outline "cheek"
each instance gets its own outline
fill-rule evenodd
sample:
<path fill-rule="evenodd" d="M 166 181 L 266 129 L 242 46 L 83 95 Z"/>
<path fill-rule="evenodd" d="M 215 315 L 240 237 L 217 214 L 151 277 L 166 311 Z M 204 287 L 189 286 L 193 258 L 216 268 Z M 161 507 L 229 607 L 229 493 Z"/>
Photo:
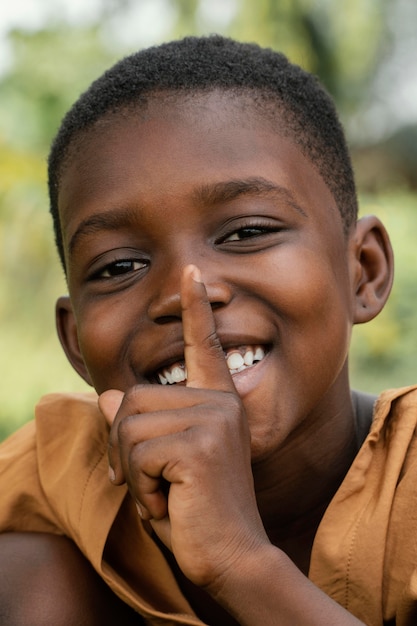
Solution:
<path fill-rule="evenodd" d="M 343 320 L 347 324 L 347 318 L 351 318 L 352 303 L 351 303 L 349 274 L 347 264 L 337 253 L 323 257 L 324 245 L 322 241 L 318 251 L 313 248 L 304 248 L 277 260 L 272 266 L 272 273 L 275 278 L 275 285 L 278 294 L 276 298 L 285 313 L 294 320 L 299 319 L 301 324 L 309 322 L 317 324 L 317 330 L 326 331 L 332 330 L 325 326 L 325 319 Z"/>
<path fill-rule="evenodd" d="M 102 305 L 91 307 L 83 311 L 79 321 L 78 327 L 82 329 L 79 335 L 79 343 L 81 352 L 95 388 L 99 393 L 109 388 L 122 389 L 121 384 L 126 385 L 126 363 L 123 365 L 123 357 L 125 353 L 124 347 L 128 341 L 128 320 L 118 313 L 118 309 L 107 303 Z"/>
<path fill-rule="evenodd" d="M 261 394 L 248 399 L 245 403 L 251 430 L 253 457 L 257 458 L 268 452 L 265 442 L 272 448 L 285 440 L 291 431 L 317 407 L 344 374 L 350 338 L 351 324 L 349 309 L 349 291 L 343 275 L 336 277 L 332 268 L 309 259 L 305 264 L 289 264 L 286 271 L 280 266 L 273 291 L 269 283 L 269 299 L 267 280 L 258 292 L 264 301 L 268 300 L 271 316 L 277 327 L 277 342 L 271 359 L 271 368 Z"/>
<path fill-rule="evenodd" d="M 307 249 L 295 258 L 287 258 L 285 264 L 281 263 L 275 267 L 275 293 L 273 298 L 278 314 L 278 322 L 283 327 L 282 349 L 287 353 L 287 357 L 294 367 L 305 374 L 307 369 L 313 378 L 329 370 L 329 376 L 336 375 L 345 361 L 349 345 L 352 323 L 352 306 L 347 268 L 341 260 L 324 258 Z"/>

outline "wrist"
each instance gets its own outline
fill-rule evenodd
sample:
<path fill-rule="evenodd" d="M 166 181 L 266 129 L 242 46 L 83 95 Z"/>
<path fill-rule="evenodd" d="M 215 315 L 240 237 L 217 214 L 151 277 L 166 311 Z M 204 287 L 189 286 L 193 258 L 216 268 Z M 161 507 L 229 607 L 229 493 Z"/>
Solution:
<path fill-rule="evenodd" d="M 300 571 L 283 551 L 269 543 L 259 545 L 242 556 L 233 568 L 228 568 L 216 582 L 216 587 L 207 591 L 233 616 L 241 626 L 277 626 L 335 626 L 358 626 L 363 624 L 318 588 Z"/>
<path fill-rule="evenodd" d="M 234 614 L 234 604 L 240 607 L 242 599 L 249 589 L 251 594 L 256 595 L 258 587 L 262 585 L 262 582 L 267 572 L 276 577 L 280 559 L 287 558 L 282 551 L 278 549 L 266 540 L 253 545 L 237 555 L 235 559 L 227 564 L 217 576 L 210 585 L 206 585 L 205 589 L 213 598 L 217 602 L 229 610 Z"/>

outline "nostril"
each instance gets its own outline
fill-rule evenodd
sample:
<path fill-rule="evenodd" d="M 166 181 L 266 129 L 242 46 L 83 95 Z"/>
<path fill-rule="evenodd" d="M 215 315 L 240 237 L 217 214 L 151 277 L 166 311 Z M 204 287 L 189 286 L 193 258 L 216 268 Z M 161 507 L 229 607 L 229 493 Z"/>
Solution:
<path fill-rule="evenodd" d="M 150 302 L 148 308 L 148 314 L 150 319 L 157 324 L 162 325 L 180 321 L 182 317 L 182 311 L 180 290 L 178 282 L 174 279 L 170 280 L 166 277 L 164 280 L 163 288 L 159 289 Z M 209 301 L 213 310 L 220 309 L 229 303 L 233 296 L 231 288 L 225 283 L 207 281 L 205 284 Z"/>
<path fill-rule="evenodd" d="M 148 314 L 151 320 L 158 324 L 165 324 L 181 321 L 181 303 L 179 289 L 176 289 L 174 284 L 172 291 L 166 288 L 158 290 L 154 297 L 151 301 L 148 308 Z"/>
<path fill-rule="evenodd" d="M 211 302 L 211 306 L 213 310 L 215 310 L 224 306 L 226 304 L 223 302 L 218 301 L 220 302 Z"/>
<path fill-rule="evenodd" d="M 174 315 L 167 315 L 163 316 L 160 316 L 153 320 L 156 324 L 163 325 L 167 324 L 181 321 L 181 318 Z"/>

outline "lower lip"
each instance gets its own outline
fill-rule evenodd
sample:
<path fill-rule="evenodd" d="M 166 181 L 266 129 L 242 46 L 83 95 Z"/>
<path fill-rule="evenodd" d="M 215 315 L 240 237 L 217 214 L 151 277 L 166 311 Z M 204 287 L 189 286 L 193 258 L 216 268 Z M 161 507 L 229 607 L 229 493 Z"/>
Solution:
<path fill-rule="evenodd" d="M 233 375 L 232 378 L 237 391 L 240 397 L 243 398 L 252 391 L 257 388 L 265 374 L 264 369 L 270 353 L 267 353 L 262 360 L 247 368 Z"/>

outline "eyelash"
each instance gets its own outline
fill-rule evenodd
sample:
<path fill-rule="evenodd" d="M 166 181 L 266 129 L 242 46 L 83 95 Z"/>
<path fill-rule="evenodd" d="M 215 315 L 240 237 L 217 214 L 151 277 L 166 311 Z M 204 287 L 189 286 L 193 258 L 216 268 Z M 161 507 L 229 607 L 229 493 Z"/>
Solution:
<path fill-rule="evenodd" d="M 282 228 L 268 224 L 262 223 L 251 222 L 247 224 L 242 224 L 240 227 L 233 230 L 227 234 L 221 237 L 216 243 L 219 244 L 233 242 L 239 242 L 258 237 L 272 233 L 282 230 Z M 250 233 L 250 234 L 239 239 L 231 239 L 232 236 L 240 234 L 245 231 Z"/>
<path fill-rule="evenodd" d="M 141 270 L 145 268 L 149 262 L 136 259 L 122 258 L 109 263 L 97 271 L 91 276 L 91 280 L 107 280 L 116 279 Z M 241 242 L 273 233 L 283 229 L 276 226 L 267 225 L 263 223 L 250 222 L 232 230 L 227 234 L 223 236 L 216 241 L 216 245 Z M 244 232 L 250 233 L 246 236 L 241 237 Z M 234 239 L 231 237 L 238 236 Z"/>
<path fill-rule="evenodd" d="M 100 269 L 92 275 L 91 280 L 108 280 L 124 276 L 133 272 L 137 272 L 146 267 L 147 262 L 135 259 L 127 259 L 119 259 L 107 264 L 106 266 Z M 135 265 L 141 266 L 135 268 Z M 116 270 L 119 267 L 121 271 Z M 127 267 L 126 271 L 123 270 Z M 113 269 L 114 273 L 111 273 Z"/>

